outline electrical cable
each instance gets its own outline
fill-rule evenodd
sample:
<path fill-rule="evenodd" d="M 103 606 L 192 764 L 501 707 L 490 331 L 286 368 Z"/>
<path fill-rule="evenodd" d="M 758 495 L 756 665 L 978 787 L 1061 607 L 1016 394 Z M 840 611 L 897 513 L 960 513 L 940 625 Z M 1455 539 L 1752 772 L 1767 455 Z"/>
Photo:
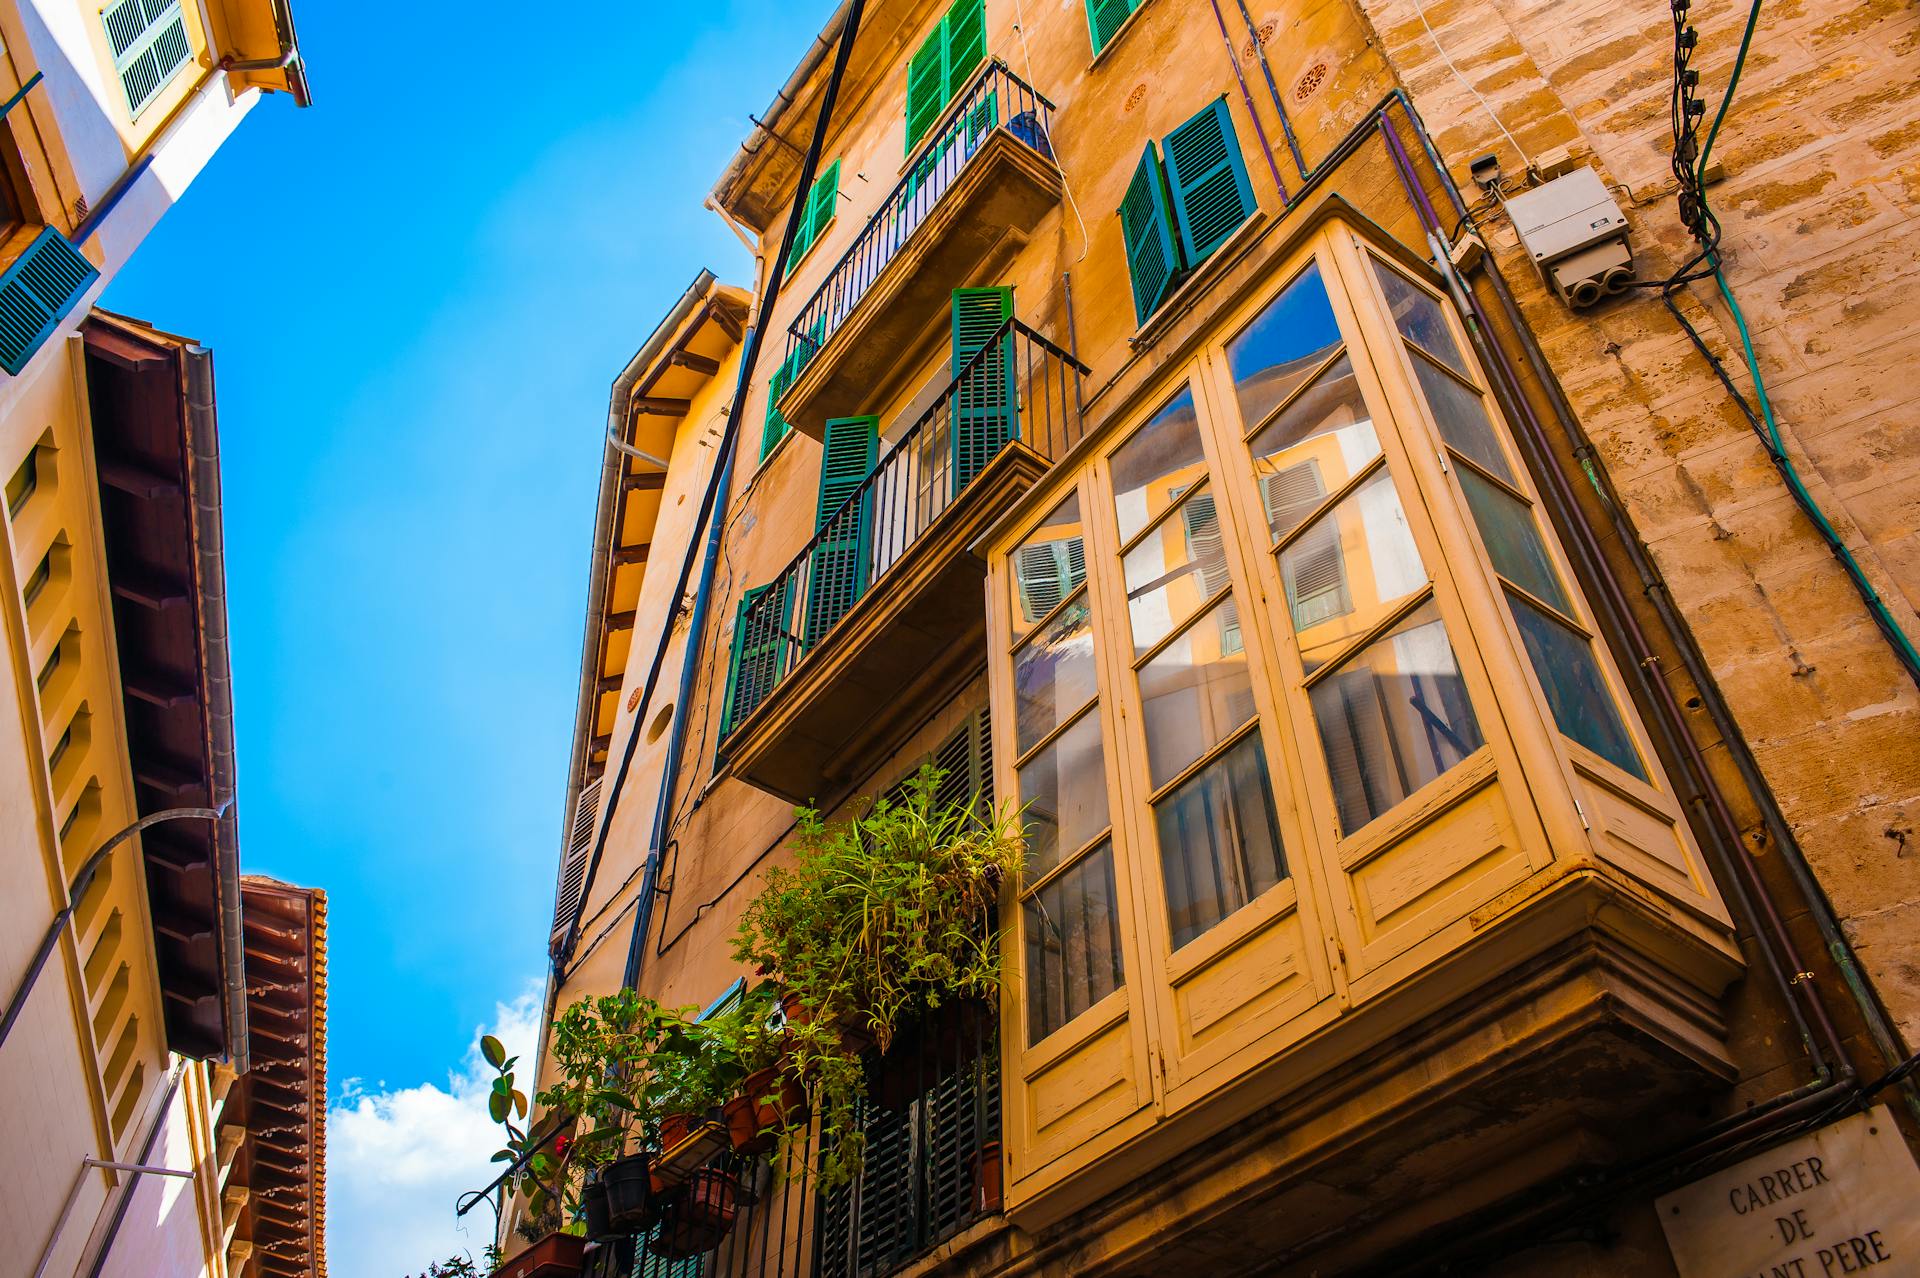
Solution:
<path fill-rule="evenodd" d="M 716 454 L 717 460 L 690 526 L 696 530 L 707 524 L 732 469 L 730 463 L 740 430 L 745 394 L 764 339 L 766 319 L 777 304 L 798 229 L 797 220 L 789 216 L 769 278 L 769 286 L 760 311 L 762 321 L 749 331 L 727 420 Z M 601 860 L 625 782 L 637 751 L 641 722 L 635 716 L 599 822 L 593 849 L 582 881 L 580 900 L 555 959 L 556 968 L 563 966 L 578 941 L 581 917 Z M 796 190 L 805 192 L 813 181 L 826 129 L 841 84 L 865 0 L 850 0 L 835 63 L 824 94 L 819 121 L 798 175 Z M 641 706 L 649 705 L 663 670 L 673 629 L 669 622 L 655 651 L 639 700 Z M 674 590 L 669 597 L 676 605 L 685 595 L 701 547 L 698 537 L 690 538 Z M 656 852 L 649 851 L 647 882 L 638 896 L 644 901 L 651 889 Z"/>
<path fill-rule="evenodd" d="M 1712 150 L 1727 119 L 1757 28 L 1763 0 L 1752 1 L 1726 88 L 1703 145 L 1696 136 L 1707 105 L 1698 92 L 1701 74 L 1689 65 L 1698 44 L 1698 33 L 1687 18 L 1692 0 L 1670 0 L 1674 32 L 1674 74 L 1670 113 L 1675 142 L 1672 168 L 1679 187 L 1679 211 L 1684 224 L 1701 248 L 1667 280 L 1658 282 L 1664 304 L 1735 401 L 1793 499 L 1847 575 L 1873 620 L 1912 680 L 1920 685 L 1920 654 L 1804 482 L 1789 453 L 1757 357 L 1749 325 L 1726 273 L 1721 249 L 1722 227 L 1704 192 Z M 1755 398 L 1751 403 L 1674 299 L 1686 283 L 1712 278 L 1735 326 Z"/>
<path fill-rule="evenodd" d="M 1467 79 L 1454 63 L 1428 21 L 1422 0 L 1413 0 L 1413 5 L 1422 25 L 1448 70 L 1469 92 L 1517 153 L 1526 169 L 1531 170 L 1535 167 L 1530 158 L 1501 120 L 1490 104 L 1473 83 Z"/>

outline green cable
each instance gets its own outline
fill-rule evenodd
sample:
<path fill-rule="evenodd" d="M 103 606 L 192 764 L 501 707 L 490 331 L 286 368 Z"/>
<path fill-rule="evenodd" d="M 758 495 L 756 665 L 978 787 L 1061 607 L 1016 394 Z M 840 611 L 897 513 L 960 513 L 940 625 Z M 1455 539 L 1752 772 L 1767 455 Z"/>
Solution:
<path fill-rule="evenodd" d="M 1723 269 L 1717 247 L 1708 245 L 1707 261 L 1719 290 L 1735 322 L 1741 341 L 1745 363 L 1752 380 L 1770 442 L 1770 451 L 1790 489 L 1865 598 L 1867 606 L 1912 674 L 1920 680 L 1920 654 L 1806 487 L 1786 448 L 1757 360 L 1747 321 Z M 1727 115 L 1757 26 L 1763 0 L 1754 0 L 1725 92 L 1694 171 L 1703 221 L 1708 218 L 1705 175 L 1712 149 Z"/>

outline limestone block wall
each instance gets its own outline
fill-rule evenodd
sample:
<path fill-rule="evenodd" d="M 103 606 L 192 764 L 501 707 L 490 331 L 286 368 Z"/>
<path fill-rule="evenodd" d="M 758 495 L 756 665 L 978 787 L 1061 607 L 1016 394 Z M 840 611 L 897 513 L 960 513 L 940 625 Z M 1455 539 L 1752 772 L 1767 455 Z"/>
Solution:
<path fill-rule="evenodd" d="M 1920 925 L 1920 692 L 1896 663 L 1855 591 L 1788 494 L 1735 404 L 1652 291 L 1574 315 L 1544 290 L 1504 217 L 1487 221 L 1489 244 L 1669 585 L 1880 997 L 1909 1044 L 1920 1037 L 1920 956 L 1910 940 Z M 1920 307 L 1920 12 L 1904 0 L 1786 0 L 1766 7 L 1716 154 L 1727 170 L 1708 195 L 1725 228 L 1724 251 L 1790 451 L 1814 495 L 1910 634 L 1920 634 L 1920 426 Z M 1597 167 L 1632 220 L 1636 266 L 1642 279 L 1669 276 L 1693 251 L 1677 215 L 1670 166 L 1671 28 L 1668 7 L 1599 0 L 1429 0 L 1377 0 L 1360 0 L 1382 46 L 1464 188 L 1471 158 L 1495 150 L 1509 175 L 1560 150 Z M 1725 0 L 1694 4 L 1703 86 L 1717 107 L 1748 10 Z M 1725 308 L 1697 284 L 1681 304 L 1746 389 L 1736 331 Z M 1748 845 L 1763 860 L 1775 851 L 1756 827 Z"/>

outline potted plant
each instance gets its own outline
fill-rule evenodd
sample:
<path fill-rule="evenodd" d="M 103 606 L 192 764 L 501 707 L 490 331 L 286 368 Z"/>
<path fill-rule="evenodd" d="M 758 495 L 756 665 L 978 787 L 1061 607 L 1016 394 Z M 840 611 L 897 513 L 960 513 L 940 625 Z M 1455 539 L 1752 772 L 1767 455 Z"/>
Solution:
<path fill-rule="evenodd" d="M 1019 869 L 1023 849 L 1013 808 L 983 813 L 979 800 L 941 802 L 936 795 L 942 773 L 929 765 L 863 816 L 829 826 L 813 808 L 799 809 L 794 863 L 772 869 L 746 908 L 734 941 L 736 958 L 783 982 L 789 1014 L 784 1044 L 788 1070 L 804 1087 L 822 1126 L 815 1169 L 825 1189 L 852 1179 L 864 1158 L 860 1110 L 866 1081 L 857 1040 L 850 1042 L 846 1030 L 867 1034 L 884 1054 L 906 1020 L 957 1000 L 997 1001 L 999 962 L 997 933 L 992 923 L 1001 883 Z"/>
<path fill-rule="evenodd" d="M 529 1098 L 515 1086 L 517 1057 L 508 1057 L 501 1042 L 490 1034 L 481 1039 L 482 1058 L 496 1071 L 488 1095 L 489 1116 L 507 1133 L 504 1145 L 492 1158 L 510 1164 L 506 1182 L 511 1193 L 526 1192 L 528 1216 L 518 1227 L 522 1237 L 535 1245 L 495 1271 L 506 1278 L 567 1278 L 578 1274 L 585 1242 L 583 1221 L 568 1225 L 561 1212 L 570 1206 L 576 1216 L 581 1214 L 574 1173 L 568 1162 L 569 1147 L 564 1135 L 553 1137 L 553 1150 L 545 1149 L 546 1137 L 536 1138 L 526 1125 Z"/>
<path fill-rule="evenodd" d="M 653 1212 L 649 1146 L 658 1144 L 661 1125 L 675 1097 L 671 1069 L 693 1049 L 686 1010 L 667 1009 L 652 999 L 625 989 L 616 994 L 576 1002 L 555 1019 L 551 1041 L 558 1080 L 537 1097 L 541 1106 L 578 1116 L 590 1124 L 568 1151 L 583 1167 L 596 1169 L 606 1195 L 609 1223 L 615 1232 L 635 1232 L 650 1225 Z"/>

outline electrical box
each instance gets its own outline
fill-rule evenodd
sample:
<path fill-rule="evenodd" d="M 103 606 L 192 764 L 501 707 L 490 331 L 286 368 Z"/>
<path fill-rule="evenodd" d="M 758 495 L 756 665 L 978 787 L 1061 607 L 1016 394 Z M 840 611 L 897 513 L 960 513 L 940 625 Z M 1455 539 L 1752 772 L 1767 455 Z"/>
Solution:
<path fill-rule="evenodd" d="M 1585 166 L 1507 199 L 1504 204 L 1518 236 L 1545 280 L 1569 306 L 1579 310 L 1627 289 L 1634 280 L 1627 219 L 1595 170 Z"/>

